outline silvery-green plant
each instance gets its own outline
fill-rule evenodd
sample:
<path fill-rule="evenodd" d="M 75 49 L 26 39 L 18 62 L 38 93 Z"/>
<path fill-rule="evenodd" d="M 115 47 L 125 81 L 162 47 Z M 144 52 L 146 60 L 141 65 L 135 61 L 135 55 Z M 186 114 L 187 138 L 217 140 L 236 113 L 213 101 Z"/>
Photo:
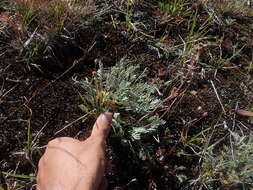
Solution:
<path fill-rule="evenodd" d="M 253 135 L 240 135 L 234 132 L 231 132 L 231 136 L 230 145 L 225 145 L 218 154 L 216 151 L 215 153 L 213 149 L 208 150 L 203 158 L 203 162 L 201 167 L 199 181 L 201 184 L 209 189 L 217 189 L 217 185 L 222 189 L 248 189 L 253 188 Z"/>
<path fill-rule="evenodd" d="M 95 73 L 93 73 L 93 77 L 89 80 L 88 78 L 78 81 L 74 79 L 84 89 L 79 93 L 83 102 L 79 107 L 86 113 L 88 113 L 96 117 L 101 113 L 107 111 L 114 111 L 113 127 L 114 133 L 119 136 L 125 141 L 139 141 L 149 136 L 157 131 L 158 126 L 163 125 L 165 122 L 152 112 L 162 106 L 158 103 L 161 101 L 157 98 L 157 87 L 153 84 L 151 84 L 146 81 L 147 71 L 145 70 L 141 72 L 139 66 L 127 64 L 126 60 L 122 59 L 120 62 L 110 69 L 105 69 L 101 63 L 99 66 L 99 70 Z"/>

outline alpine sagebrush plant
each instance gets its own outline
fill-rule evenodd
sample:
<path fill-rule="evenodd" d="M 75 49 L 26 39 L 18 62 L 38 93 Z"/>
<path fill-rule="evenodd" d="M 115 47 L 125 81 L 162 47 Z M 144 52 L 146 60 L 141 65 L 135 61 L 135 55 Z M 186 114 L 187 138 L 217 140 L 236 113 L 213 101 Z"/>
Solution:
<path fill-rule="evenodd" d="M 139 66 L 133 65 L 128 65 L 123 58 L 118 64 L 110 69 L 104 69 L 102 64 L 100 64 L 99 69 L 93 76 L 91 80 L 87 79 L 79 81 L 73 79 L 82 86 L 83 90 L 81 93 L 81 98 L 84 103 L 79 106 L 85 113 L 89 113 L 96 117 L 101 113 L 107 111 L 114 111 L 113 128 L 115 133 L 120 136 L 123 140 L 138 141 L 155 132 L 159 126 L 166 123 L 156 115 L 147 115 L 158 107 L 160 101 L 156 96 L 156 87 L 154 84 L 150 84 L 145 81 L 148 72 L 145 70 L 139 74 L 138 73 Z"/>
<path fill-rule="evenodd" d="M 242 136 L 234 132 L 231 132 L 231 138 L 230 146 L 224 146 L 222 150 L 219 154 L 216 153 L 211 149 L 207 152 L 204 158 L 201 168 L 201 172 L 199 180 L 205 186 L 211 189 L 215 189 L 216 185 L 219 184 L 222 189 L 244 189 L 240 187 L 245 187 L 245 189 L 253 188 L 253 135 L 246 136 Z"/>

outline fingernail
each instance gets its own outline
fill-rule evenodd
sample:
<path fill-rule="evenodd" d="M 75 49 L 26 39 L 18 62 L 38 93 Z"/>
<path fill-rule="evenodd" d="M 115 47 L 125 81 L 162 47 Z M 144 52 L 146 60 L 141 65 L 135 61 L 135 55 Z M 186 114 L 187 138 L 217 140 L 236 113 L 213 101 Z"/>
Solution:
<path fill-rule="evenodd" d="M 111 123 L 113 116 L 113 114 L 109 112 L 106 112 L 101 115 L 103 115 L 102 119 L 108 121 L 106 122 Z"/>

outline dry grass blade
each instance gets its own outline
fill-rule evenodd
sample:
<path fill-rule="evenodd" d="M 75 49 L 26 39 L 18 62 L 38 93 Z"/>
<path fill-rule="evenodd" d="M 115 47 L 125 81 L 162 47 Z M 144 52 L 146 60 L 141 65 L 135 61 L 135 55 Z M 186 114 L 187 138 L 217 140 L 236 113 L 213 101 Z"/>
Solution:
<path fill-rule="evenodd" d="M 234 110 L 236 114 L 243 116 L 249 117 L 253 117 L 253 112 L 240 109 L 235 109 L 237 110 Z"/>

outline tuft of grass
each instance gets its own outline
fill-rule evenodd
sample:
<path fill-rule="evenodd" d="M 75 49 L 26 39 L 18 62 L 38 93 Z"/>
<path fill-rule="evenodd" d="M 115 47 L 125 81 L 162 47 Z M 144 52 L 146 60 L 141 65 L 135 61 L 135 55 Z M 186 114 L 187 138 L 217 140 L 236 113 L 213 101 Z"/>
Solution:
<path fill-rule="evenodd" d="M 172 0 L 170 1 L 159 2 L 158 5 L 158 9 L 166 14 L 166 17 L 178 15 L 183 16 L 185 16 L 190 12 L 186 11 L 186 10 L 188 6 L 192 2 L 189 0 Z"/>
<path fill-rule="evenodd" d="M 22 24 L 22 26 L 29 26 L 36 18 L 36 5 L 34 0 L 27 1 L 23 0 L 19 1 L 20 0 L 16 0 L 15 3 L 15 10 L 17 14 L 17 15 L 20 19 Z"/>
<path fill-rule="evenodd" d="M 10 16 L 15 23 L 8 23 L 13 26 L 11 27 L 16 29 L 16 34 L 11 45 L 14 49 L 18 49 L 29 67 L 34 67 L 39 68 L 35 61 L 36 60 L 42 57 L 50 57 L 49 54 L 53 54 L 51 46 L 53 44 L 51 42 L 58 36 L 64 35 L 66 39 L 72 40 L 72 32 L 81 29 L 85 25 L 88 16 L 94 11 L 95 7 L 94 2 L 85 1 L 79 0 L 70 1 L 64 0 L 12 0 L 8 7 L 10 14 Z M 20 57 L 21 61 L 23 59 Z"/>
<path fill-rule="evenodd" d="M 17 17 L 21 19 L 23 25 L 27 27 L 31 27 L 31 23 L 32 24 L 39 28 L 43 32 L 49 35 L 52 33 L 57 33 L 61 32 L 64 27 L 68 28 L 69 27 L 74 27 L 74 25 L 90 13 L 94 9 L 94 5 L 87 3 L 87 1 L 82 1 L 78 0 L 74 1 L 56 0 L 58 1 L 52 0 L 43 0 L 45 1 L 37 0 L 14 0 L 15 10 Z"/>

